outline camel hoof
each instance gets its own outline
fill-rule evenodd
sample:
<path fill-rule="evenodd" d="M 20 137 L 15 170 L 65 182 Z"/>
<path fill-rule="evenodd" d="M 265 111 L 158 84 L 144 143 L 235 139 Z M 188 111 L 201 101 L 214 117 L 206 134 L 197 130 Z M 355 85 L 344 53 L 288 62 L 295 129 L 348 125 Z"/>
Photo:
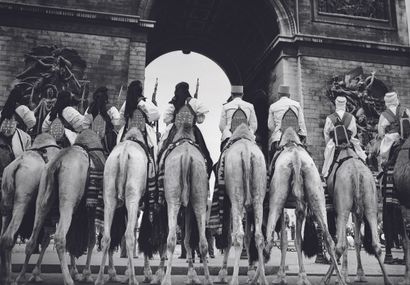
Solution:
<path fill-rule="evenodd" d="M 359 274 L 361 275 L 357 275 L 354 280 L 354 282 L 360 283 L 364 283 L 368 282 L 366 276 L 363 274 Z"/>
<path fill-rule="evenodd" d="M 158 269 L 154 276 L 153 277 L 151 282 L 149 283 L 152 284 L 161 284 L 162 281 L 164 276 L 164 273 L 163 269 Z"/>
<path fill-rule="evenodd" d="M 153 275 L 150 267 L 149 269 L 145 270 L 144 268 L 144 283 L 150 283 L 153 279 Z"/>
<path fill-rule="evenodd" d="M 16 278 L 14 283 L 17 284 L 20 282 L 24 282 L 24 284 L 27 280 L 26 279 L 26 275 L 24 274 L 22 275 L 18 275 L 17 278 Z M 2 284 L 1 282 L 0 284 Z"/>
<path fill-rule="evenodd" d="M 32 283 L 42 283 L 44 281 L 39 274 L 34 274 L 29 278 L 29 282 Z"/>
<path fill-rule="evenodd" d="M 94 285 L 104 285 L 104 283 L 105 283 L 103 278 L 99 276 L 98 277 L 96 281 L 95 281 Z"/>
<path fill-rule="evenodd" d="M 287 285 L 286 276 L 287 275 L 277 275 L 273 281 L 272 280 L 272 284 L 277 285 L 277 284 L 282 285 Z"/>
<path fill-rule="evenodd" d="M 396 284 L 401 285 L 410 285 L 410 279 L 408 278 L 404 278 L 402 279 Z M 392 284 L 389 280 L 389 283 L 385 283 L 389 285 L 390 285 Z"/>
<path fill-rule="evenodd" d="M 131 279 L 127 277 L 127 278 L 124 279 L 122 283 L 124 284 L 133 285 L 139 285 L 138 281 L 137 281 L 136 277 L 131 278 Z"/>
<path fill-rule="evenodd" d="M 268 285 L 269 283 L 266 278 L 267 277 L 260 277 L 259 284 L 262 285 Z"/>
<path fill-rule="evenodd" d="M 299 278 L 296 284 L 299 285 L 311 285 L 310 281 L 307 278 L 307 277 L 306 273 L 301 273 L 300 275 L 299 273 Z"/>
<path fill-rule="evenodd" d="M 161 285 L 172 285 L 171 278 L 171 276 L 165 276 L 161 283 Z"/>
<path fill-rule="evenodd" d="M 226 269 L 220 269 L 219 274 L 218 272 L 218 276 L 215 281 L 217 283 L 228 283 L 227 274 L 228 276 Z"/>
<path fill-rule="evenodd" d="M 251 284 L 256 284 L 255 279 L 256 274 L 256 270 L 252 269 L 250 271 L 249 269 L 247 274 L 248 278 L 248 283 Z"/>
<path fill-rule="evenodd" d="M 185 283 L 186 284 L 201 284 L 201 283 L 197 274 L 195 270 L 196 269 L 190 268 L 188 270 L 187 279 Z"/>
<path fill-rule="evenodd" d="M 229 285 L 239 285 L 239 282 L 238 277 L 233 278 L 235 277 L 233 277 L 231 281 L 230 280 Z"/>
<path fill-rule="evenodd" d="M 209 278 L 207 279 L 205 278 L 203 282 L 203 285 L 213 285 L 213 281 Z"/>
<path fill-rule="evenodd" d="M 108 274 L 109 276 L 108 281 L 115 282 L 120 282 L 120 280 L 117 275 L 115 269 L 108 269 Z"/>

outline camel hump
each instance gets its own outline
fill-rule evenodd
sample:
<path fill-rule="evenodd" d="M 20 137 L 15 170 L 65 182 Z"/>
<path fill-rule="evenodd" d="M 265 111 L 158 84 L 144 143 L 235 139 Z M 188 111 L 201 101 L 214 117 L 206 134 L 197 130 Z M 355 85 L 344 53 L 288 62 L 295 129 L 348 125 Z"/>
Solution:
<path fill-rule="evenodd" d="M 100 114 L 98 114 L 93 120 L 91 128 L 94 132 L 96 132 L 101 139 L 105 137 L 106 126 L 106 122 L 102 115 Z"/>
<path fill-rule="evenodd" d="M 10 119 L 4 119 L 0 127 L 0 133 L 4 135 L 5 137 L 9 137 L 13 136 L 16 130 L 17 126 L 17 122 L 14 117 L 13 115 Z"/>
<path fill-rule="evenodd" d="M 189 104 L 185 104 L 178 112 L 175 116 L 175 124 L 177 128 L 178 129 L 179 129 L 184 126 L 191 126 L 195 125 L 196 121 L 196 115 L 194 111 L 190 105 Z"/>
<path fill-rule="evenodd" d="M 128 130 L 135 127 L 139 129 L 140 131 L 144 131 L 146 127 L 146 123 L 147 121 L 145 113 L 139 108 L 135 109 L 131 117 L 128 122 Z"/>
<path fill-rule="evenodd" d="M 299 131 L 299 122 L 298 117 L 294 111 L 290 108 L 285 112 L 285 113 L 283 117 L 282 116 L 281 126 L 281 130 L 282 132 L 286 131 L 289 127 L 294 129 L 296 132 Z"/>
<path fill-rule="evenodd" d="M 283 132 L 282 137 L 280 142 L 280 146 L 284 146 L 289 143 L 292 142 L 299 144 L 301 144 L 300 138 L 293 127 L 289 127 Z"/>

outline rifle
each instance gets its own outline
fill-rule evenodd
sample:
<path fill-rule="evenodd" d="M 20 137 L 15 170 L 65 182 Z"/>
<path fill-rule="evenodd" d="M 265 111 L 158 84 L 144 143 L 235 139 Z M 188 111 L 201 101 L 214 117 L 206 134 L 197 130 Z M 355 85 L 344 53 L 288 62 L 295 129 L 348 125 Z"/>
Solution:
<path fill-rule="evenodd" d="M 118 110 L 120 110 L 121 106 L 119 106 L 120 101 L 119 103 L 119 101 L 121 97 L 123 89 L 123 85 L 121 85 L 119 93 L 116 100 L 116 105 L 118 108 Z"/>
<path fill-rule="evenodd" d="M 157 94 L 158 82 L 158 78 L 156 78 L 156 80 L 152 97 L 152 103 L 156 106 L 158 106 L 156 99 Z M 155 121 L 154 124 L 156 129 L 157 141 L 158 143 L 160 136 L 159 129 L 159 125 L 158 121 Z"/>
<path fill-rule="evenodd" d="M 194 96 L 194 98 L 198 99 L 196 98 L 198 98 L 199 84 L 199 78 L 197 78 L 196 90 Z"/>

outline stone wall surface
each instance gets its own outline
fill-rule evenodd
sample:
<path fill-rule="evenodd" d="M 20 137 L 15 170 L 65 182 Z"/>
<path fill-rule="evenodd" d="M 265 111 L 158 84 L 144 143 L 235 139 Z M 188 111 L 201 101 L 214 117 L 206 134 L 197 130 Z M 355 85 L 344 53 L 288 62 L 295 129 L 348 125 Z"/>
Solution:
<path fill-rule="evenodd" d="M 323 131 L 326 116 L 334 111 L 333 105 L 326 96 L 327 82 L 332 76 L 346 73 L 357 67 L 362 66 L 365 73 L 369 75 L 371 71 L 376 71 L 376 77 L 384 82 L 388 90 L 393 90 L 397 92 L 403 105 L 410 107 L 410 66 L 405 66 L 363 62 L 314 57 L 302 57 L 301 60 L 303 101 L 305 118 L 308 132 L 308 141 L 309 149 L 318 165 L 321 166 L 323 162 L 323 154 L 325 146 Z"/>
<path fill-rule="evenodd" d="M 31 48 L 41 45 L 56 45 L 62 47 L 68 47 L 76 49 L 87 63 L 87 67 L 85 73 L 88 80 L 90 80 L 90 91 L 93 92 L 99 85 L 105 85 L 110 91 L 111 99 L 115 100 L 120 89 L 121 85 L 127 85 L 128 80 L 138 79 L 143 80 L 145 67 L 145 43 L 132 42 L 127 38 L 122 38 L 71 33 L 8 27 L 3 27 L 0 27 L 0 55 L 2 64 L 0 66 L 0 106 L 3 105 L 15 76 L 24 70 L 24 54 L 30 51 Z M 124 92 L 122 98 L 126 98 Z"/>

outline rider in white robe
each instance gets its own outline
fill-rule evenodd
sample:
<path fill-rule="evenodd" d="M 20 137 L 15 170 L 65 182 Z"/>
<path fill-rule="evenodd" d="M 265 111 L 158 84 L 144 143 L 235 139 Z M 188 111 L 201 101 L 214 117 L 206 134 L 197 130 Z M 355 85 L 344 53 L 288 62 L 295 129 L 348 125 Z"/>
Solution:
<path fill-rule="evenodd" d="M 395 143 L 399 142 L 400 138 L 401 138 L 399 133 L 400 129 L 399 121 L 401 117 L 405 114 L 410 118 L 410 112 L 407 108 L 400 106 L 398 96 L 396 92 L 391 92 L 386 94 L 384 98 L 386 109 L 380 116 L 378 126 L 378 136 L 382 139 L 380 147 L 380 155 L 382 164 L 386 163 L 389 159 L 390 150 Z"/>
<path fill-rule="evenodd" d="M 223 105 L 220 119 L 219 128 L 222 134 L 221 141 L 221 146 L 223 146 L 229 139 L 232 135 L 231 130 L 232 116 L 239 107 L 246 115 L 248 124 L 250 129 L 253 134 L 256 132 L 258 126 L 257 119 L 254 108 L 252 104 L 247 102 L 242 99 L 243 95 L 243 86 L 232 86 L 232 90 L 231 95 L 232 101 L 228 102 Z"/>
<path fill-rule="evenodd" d="M 43 122 L 42 127 L 42 132 L 49 132 L 52 123 L 57 116 L 61 116 L 64 121 L 63 124 L 65 129 L 64 133 L 70 144 L 73 145 L 77 136 L 83 129 L 83 122 L 84 116 L 80 114 L 80 112 L 71 106 L 72 101 L 71 94 L 66 91 L 61 91 L 58 95 L 58 97 L 55 105 Z"/>
<path fill-rule="evenodd" d="M 357 129 L 356 120 L 354 116 L 346 112 L 346 98 L 338 96 L 335 101 L 336 108 L 335 112 L 340 121 L 342 120 L 345 114 L 351 116 L 351 120 L 346 128 L 351 134 L 350 141 L 355 151 L 359 157 L 364 161 L 366 160 L 366 155 L 361 146 L 360 142 L 357 138 Z M 324 134 L 326 145 L 324 156 L 324 162 L 322 170 L 322 174 L 324 178 L 327 178 L 329 174 L 329 170 L 334 158 L 334 155 L 336 146 L 334 140 L 331 136 L 331 133 L 334 131 L 335 127 L 330 115 L 326 119 L 324 130 Z"/>
<path fill-rule="evenodd" d="M 270 157 L 272 158 L 281 139 L 282 135 L 281 126 L 282 128 L 282 121 L 284 116 L 289 109 L 293 111 L 298 118 L 299 130 L 295 130 L 303 142 L 305 141 L 307 135 L 307 131 L 305 123 L 303 111 L 300 105 L 300 103 L 294 100 L 290 99 L 290 90 L 289 86 L 281 85 L 278 90 L 278 94 L 280 97 L 277 101 L 270 106 L 269 111 L 268 123 L 268 127 L 271 133 L 269 141 L 270 151 L 271 152 Z"/>
<path fill-rule="evenodd" d="M 36 119 L 33 111 L 30 110 L 27 106 L 22 104 L 24 99 L 24 94 L 20 88 L 15 87 L 11 92 L 3 108 L 0 121 L 0 126 L 5 119 L 12 119 L 16 120 L 17 124 L 16 128 L 12 136 L 11 141 L 11 147 L 15 157 L 16 157 L 22 153 L 31 146 L 31 137 L 26 132 L 34 127 L 36 123 Z"/>

